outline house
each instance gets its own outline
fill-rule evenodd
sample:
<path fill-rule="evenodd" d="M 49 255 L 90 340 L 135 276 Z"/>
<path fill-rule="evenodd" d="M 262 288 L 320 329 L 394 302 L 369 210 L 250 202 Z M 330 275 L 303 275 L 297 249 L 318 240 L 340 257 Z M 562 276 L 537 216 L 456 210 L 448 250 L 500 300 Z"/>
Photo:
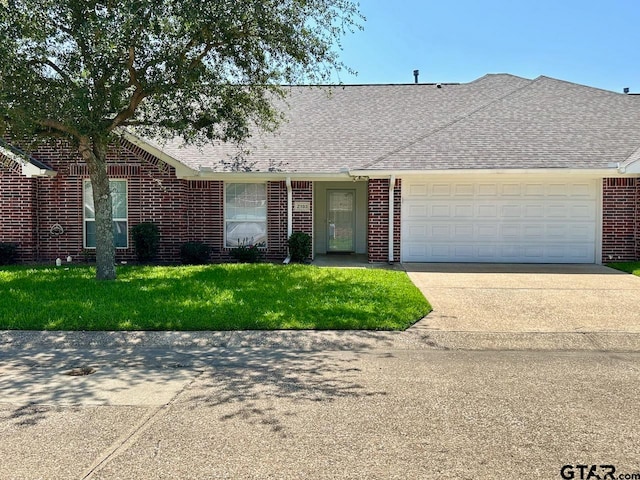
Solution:
<path fill-rule="evenodd" d="M 257 133 L 240 149 L 232 145 L 184 146 L 179 138 L 163 143 L 127 133 L 108 153 L 114 200 L 114 229 L 118 260 L 135 259 L 129 230 L 138 222 L 153 221 L 161 227 L 161 260 L 177 261 L 181 243 L 201 240 L 213 247 L 212 261 L 227 261 L 230 249 L 241 243 L 263 242 L 267 259 L 281 262 L 287 255 L 286 239 L 293 230 L 312 235 L 314 255 L 335 252 L 366 254 L 370 262 L 463 262 L 594 263 L 640 259 L 640 96 L 614 93 L 542 76 L 533 80 L 496 73 L 462 84 L 355 85 L 330 88 L 291 87 L 286 104 L 281 105 L 287 119 L 275 133 Z M 95 245 L 88 169 L 76 153 L 61 141 L 53 141 L 24 155 L 7 141 L 0 144 L 0 241 L 18 243 L 21 261 L 43 261 L 87 254 Z"/>

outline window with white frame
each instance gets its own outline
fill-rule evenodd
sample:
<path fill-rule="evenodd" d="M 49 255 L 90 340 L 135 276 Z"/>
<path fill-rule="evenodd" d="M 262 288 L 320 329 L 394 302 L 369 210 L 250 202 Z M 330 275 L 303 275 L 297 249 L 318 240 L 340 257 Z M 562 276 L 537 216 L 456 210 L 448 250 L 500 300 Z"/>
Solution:
<path fill-rule="evenodd" d="M 127 180 L 109 180 L 111 194 L 112 204 L 113 228 L 114 242 L 116 248 L 128 248 L 128 242 L 127 194 Z M 84 244 L 85 248 L 96 248 L 96 237 L 95 214 L 92 185 L 87 179 L 84 183 L 83 195 L 84 213 Z"/>
<path fill-rule="evenodd" d="M 225 188 L 225 246 L 230 247 L 236 247 L 242 245 L 249 245 L 260 244 L 266 247 L 267 237 L 267 207 L 266 184 L 260 183 L 226 183 Z"/>

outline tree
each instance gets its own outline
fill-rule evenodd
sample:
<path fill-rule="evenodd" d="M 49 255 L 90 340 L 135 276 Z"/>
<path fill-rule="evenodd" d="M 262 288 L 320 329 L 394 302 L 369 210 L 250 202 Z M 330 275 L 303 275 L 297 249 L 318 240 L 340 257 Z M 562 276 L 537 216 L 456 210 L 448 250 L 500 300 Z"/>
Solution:
<path fill-rule="evenodd" d="M 60 136 L 72 143 L 88 166 L 94 199 L 97 232 L 96 255 L 97 279 L 116 279 L 115 250 L 112 235 L 112 215 L 106 159 L 108 147 L 126 127 L 132 127 L 142 134 L 157 137 L 180 135 L 188 142 L 241 141 L 248 136 L 251 124 L 267 130 L 275 128 L 280 118 L 271 102 L 285 94 L 282 84 L 325 83 L 334 72 L 346 68 L 338 59 L 341 36 L 360 27 L 361 18 L 357 4 L 348 0 L 0 0 L 0 132 L 8 128 L 12 136 L 33 139 Z"/>

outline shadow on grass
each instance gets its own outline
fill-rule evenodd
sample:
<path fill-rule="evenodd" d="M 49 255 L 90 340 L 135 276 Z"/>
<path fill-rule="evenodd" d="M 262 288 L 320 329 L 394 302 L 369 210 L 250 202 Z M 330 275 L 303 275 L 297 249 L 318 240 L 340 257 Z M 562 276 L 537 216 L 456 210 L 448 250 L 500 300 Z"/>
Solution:
<path fill-rule="evenodd" d="M 334 329 L 402 330 L 429 312 L 428 304 L 404 273 L 379 270 L 354 270 L 324 269 L 308 266 L 279 266 L 262 264 L 252 266 L 232 265 L 180 268 L 140 267 L 121 269 L 117 282 L 98 282 L 89 278 L 89 268 L 71 268 L 65 271 L 46 269 L 33 271 L 0 281 L 0 291 L 6 300 L 0 307 L 0 328 L 18 329 L 137 330 Z"/>

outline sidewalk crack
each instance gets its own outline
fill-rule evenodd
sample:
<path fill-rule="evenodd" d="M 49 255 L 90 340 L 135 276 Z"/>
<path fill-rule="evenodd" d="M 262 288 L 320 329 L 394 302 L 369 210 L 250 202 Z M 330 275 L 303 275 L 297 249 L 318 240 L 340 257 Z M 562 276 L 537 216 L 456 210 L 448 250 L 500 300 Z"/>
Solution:
<path fill-rule="evenodd" d="M 131 447 L 135 441 L 141 437 L 156 421 L 162 417 L 177 400 L 205 371 L 199 370 L 195 376 L 188 382 L 165 404 L 149 409 L 147 413 L 134 427 L 111 444 L 92 464 L 80 477 L 81 480 L 85 480 L 93 478 L 94 474 L 98 472 L 103 468 L 111 461 Z"/>

